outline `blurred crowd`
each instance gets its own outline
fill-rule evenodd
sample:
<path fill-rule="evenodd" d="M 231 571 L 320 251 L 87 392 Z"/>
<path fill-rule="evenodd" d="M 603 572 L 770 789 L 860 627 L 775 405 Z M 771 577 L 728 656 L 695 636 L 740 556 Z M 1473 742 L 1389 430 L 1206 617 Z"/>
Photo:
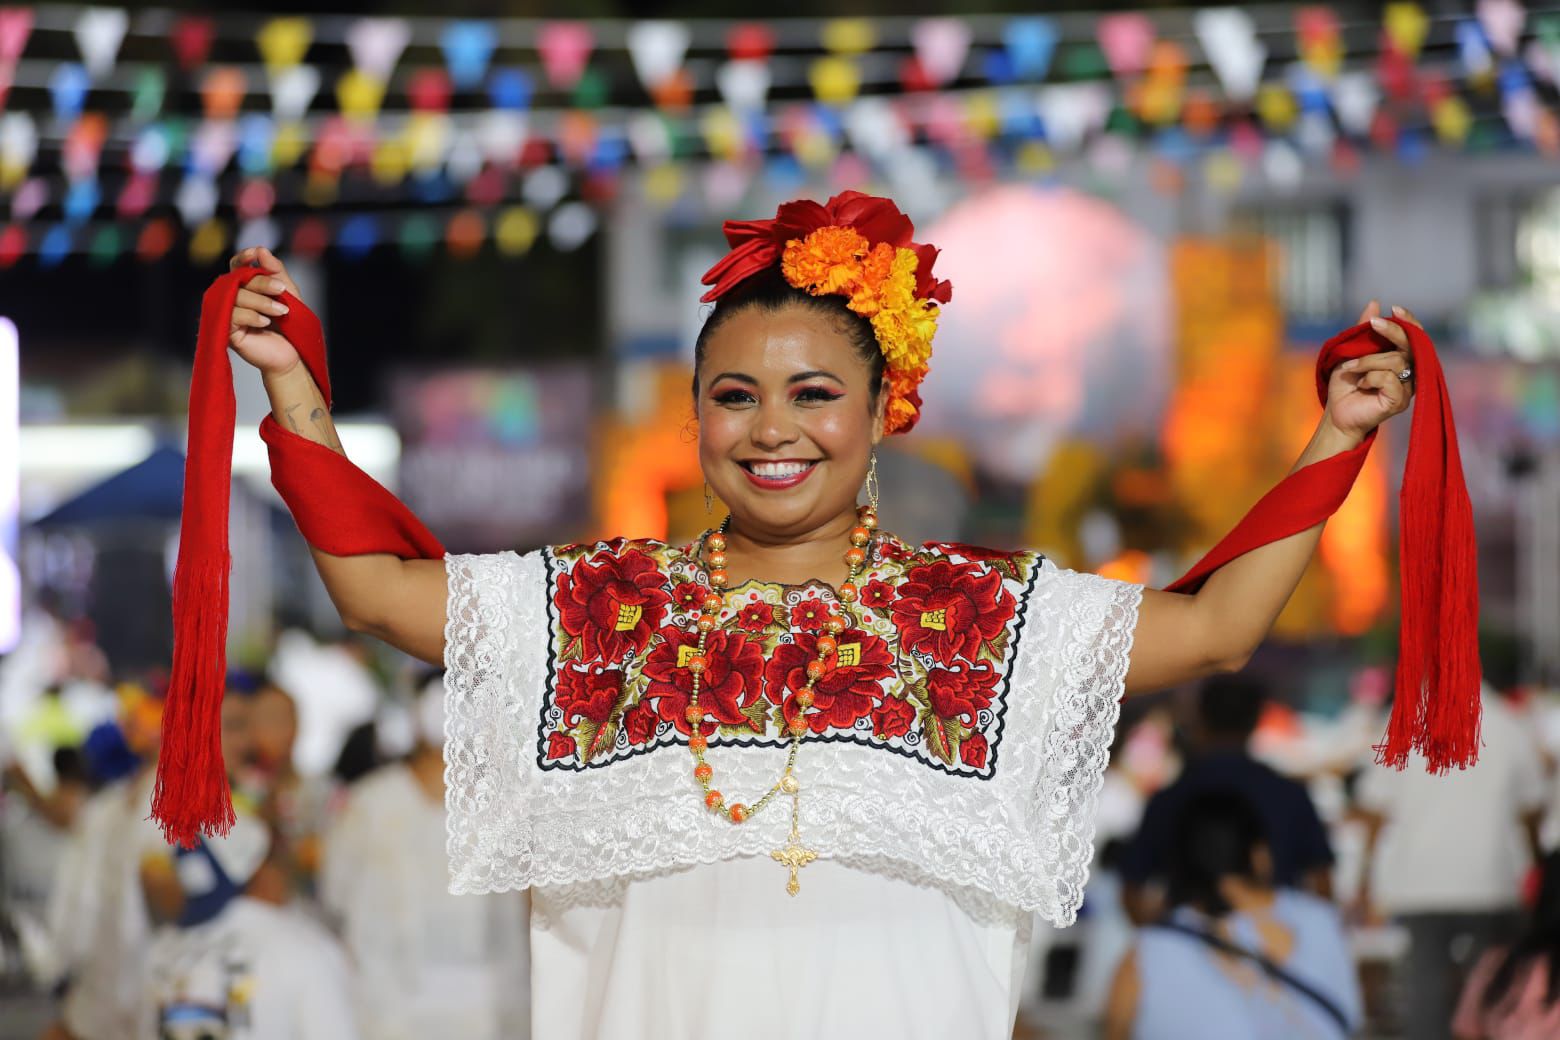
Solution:
<path fill-rule="evenodd" d="M 10 1015 L 0 1036 L 87 1040 L 159 1038 L 509 1038 L 529 1035 L 528 907 L 523 893 L 453 897 L 446 892 L 442 676 L 378 661 L 366 645 L 285 633 L 263 672 L 230 671 L 222 711 L 222 745 L 238 820 L 229 835 L 171 849 L 150 820 L 165 676 L 113 677 L 88 628 L 47 619 L 48 639 L 0 663 L 0 713 L 8 754 L 0 816 L 0 1000 L 31 992 L 46 1013 L 24 1032 Z M 1481 763 L 1444 777 L 1374 766 L 1371 745 L 1384 720 L 1383 675 L 1364 671 L 1353 678 L 1348 706 L 1326 718 L 1294 712 L 1251 676 L 1226 676 L 1127 708 L 1102 790 L 1095 868 L 1078 926 L 1062 932 L 1038 928 L 1019 1035 L 1161 1038 L 1400 1036 L 1461 1039 L 1560 1036 L 1560 856 L 1559 710 L 1540 692 L 1486 685 Z"/>
<path fill-rule="evenodd" d="M 203 839 L 192 849 L 170 848 L 148 817 L 155 781 L 165 675 L 109 678 L 79 631 L 65 630 L 60 658 L 65 673 L 12 714 L 8 732 L 17 753 L 6 769 L 0 828 L 7 1000 L 26 988 L 49 997 L 41 1030 L 22 1031 L 11 1013 L 0 1035 L 83 1040 L 237 1040 L 417 1040 L 438 1034 L 494 1040 L 529 1035 L 528 905 L 522 893 L 458 897 L 448 894 L 445 842 L 442 675 L 432 673 L 377 677 L 357 644 L 309 644 L 313 664 L 351 671 L 383 688 L 370 717 L 343 732 L 329 769 L 309 774 L 298 769 L 300 706 L 274 673 L 229 672 L 222 708 L 222 748 L 238 822 L 226 836 Z"/>
<path fill-rule="evenodd" d="M 1042 938 L 1035 983 L 1045 993 L 1066 993 L 1075 1021 L 1102 1022 L 1107 1039 L 1391 1036 L 1425 1040 L 1500 1040 L 1560 1036 L 1560 853 L 1560 802 L 1554 740 L 1557 706 L 1538 691 L 1484 685 L 1481 758 L 1476 767 L 1436 777 L 1415 760 L 1403 772 L 1376 765 L 1372 745 L 1384 728 L 1383 674 L 1357 675 L 1350 704 L 1329 718 L 1303 716 L 1271 700 L 1262 681 L 1246 675 L 1220 676 L 1140 715 L 1121 728 L 1102 796 L 1095 871 L 1078 928 Z"/>

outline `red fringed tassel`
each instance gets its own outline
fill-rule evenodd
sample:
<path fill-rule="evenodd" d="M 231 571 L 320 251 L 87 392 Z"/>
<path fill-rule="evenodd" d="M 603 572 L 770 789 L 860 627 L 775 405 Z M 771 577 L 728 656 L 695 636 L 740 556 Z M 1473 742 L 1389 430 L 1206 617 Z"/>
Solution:
<path fill-rule="evenodd" d="M 231 273 L 218 279 L 204 295 L 191 384 L 188 439 L 178 558 L 173 588 L 174 657 L 162 720 L 162 741 L 151 813 L 170 842 L 192 847 L 200 833 L 225 834 L 234 821 L 220 742 L 220 712 L 225 680 L 229 569 L 228 531 L 232 450 L 236 410 L 227 335 L 240 278 Z"/>
<path fill-rule="evenodd" d="M 162 743 L 151 815 L 162 825 L 167 840 L 192 848 L 198 834 L 226 834 L 235 821 L 221 747 L 221 701 L 225 680 L 225 651 L 230 557 L 225 551 L 219 560 L 186 564 L 182 547 L 175 576 L 173 604 L 178 626 L 175 637 L 172 677 L 164 706 Z"/>
<path fill-rule="evenodd" d="M 1429 338 L 1415 326 L 1400 322 L 1410 335 L 1417 390 L 1400 500 L 1401 629 L 1394 703 L 1386 738 L 1376 749 L 1380 762 L 1402 768 L 1412 749 L 1421 753 L 1433 773 L 1474 765 L 1480 746 L 1480 664 L 1478 654 L 1478 587 L 1475 534 L 1445 377 Z"/>

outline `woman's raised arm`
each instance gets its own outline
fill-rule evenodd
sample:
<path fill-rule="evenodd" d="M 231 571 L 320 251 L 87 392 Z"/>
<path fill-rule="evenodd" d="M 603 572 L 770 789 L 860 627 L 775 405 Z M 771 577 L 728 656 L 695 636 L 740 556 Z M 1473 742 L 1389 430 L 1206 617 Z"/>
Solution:
<path fill-rule="evenodd" d="M 353 631 L 368 634 L 425 661 L 442 666 L 447 586 L 443 560 L 404 560 L 389 554 L 335 556 L 310 546 L 315 565 L 344 624 Z M 232 268 L 257 266 L 256 274 L 237 295 L 229 343 L 240 357 L 260 370 L 276 421 L 288 430 L 345 455 L 321 391 L 291 343 L 270 328 L 272 317 L 287 312 L 284 304 L 276 298 L 285 291 L 296 297 L 299 292 L 279 259 L 265 249 L 247 249 L 231 258 Z"/>
<path fill-rule="evenodd" d="M 1322 522 L 1310 528 L 1248 552 L 1213 572 L 1194 595 L 1144 590 L 1126 682 L 1127 693 L 1146 692 L 1220 672 L 1241 669 L 1265 637 L 1298 584 L 1321 538 Z M 1399 348 L 1363 357 L 1335 369 L 1330 377 L 1327 406 L 1315 433 L 1291 472 L 1357 447 L 1368 433 L 1386 419 L 1407 409 L 1413 394 L 1409 385 L 1398 377 L 1410 363 L 1408 339 L 1402 328 L 1381 318 L 1377 301 L 1371 301 L 1360 317 Z M 1418 325 L 1407 311 L 1397 307 L 1395 314 Z"/>

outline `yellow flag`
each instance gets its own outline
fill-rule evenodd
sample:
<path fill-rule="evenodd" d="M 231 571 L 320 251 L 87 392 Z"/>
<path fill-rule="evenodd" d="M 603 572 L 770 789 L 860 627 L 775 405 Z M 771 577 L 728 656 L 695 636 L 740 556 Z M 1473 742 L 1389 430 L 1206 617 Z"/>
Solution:
<path fill-rule="evenodd" d="M 278 125 L 273 136 L 271 157 L 273 166 L 280 168 L 290 167 L 297 163 L 307 150 L 309 141 L 305 129 L 301 124 L 290 122 Z"/>
<path fill-rule="evenodd" d="M 1260 88 L 1256 101 L 1256 109 L 1263 122 L 1272 130 L 1279 131 L 1287 129 L 1294 121 L 1298 112 L 1294 97 L 1288 89 L 1276 83 L 1267 83 Z"/>
<path fill-rule="evenodd" d="M 226 224 L 221 219 L 213 218 L 203 223 L 196 231 L 190 241 L 190 257 L 196 264 L 203 264 L 214 262 L 227 248 L 228 236 Z"/>
<path fill-rule="evenodd" d="M 676 201 L 682 192 L 683 178 L 680 169 L 673 163 L 664 163 L 646 170 L 644 176 L 644 192 L 647 200 L 656 205 L 664 207 Z"/>
<path fill-rule="evenodd" d="M 1410 0 L 1402 0 L 1387 4 L 1384 13 L 1384 27 L 1395 48 L 1402 53 L 1412 58 L 1417 56 L 1422 46 L 1429 27 L 1429 20 L 1420 6 Z"/>
<path fill-rule="evenodd" d="M 496 222 L 493 233 L 496 245 L 501 253 L 511 256 L 523 255 L 530 249 L 539 232 L 539 221 L 531 210 L 523 206 L 516 206 L 505 209 Z"/>
<path fill-rule="evenodd" d="M 1460 147 L 1465 141 L 1472 125 L 1472 115 L 1467 105 L 1460 97 L 1453 95 L 1444 98 L 1435 105 L 1431 114 L 1432 122 L 1438 137 L 1446 144 Z"/>
<path fill-rule="evenodd" d="M 381 185 L 392 186 L 400 183 L 406 176 L 410 165 L 407 146 L 403 140 L 392 137 L 388 137 L 376 143 L 371 160 L 371 173 L 375 181 Z"/>
<path fill-rule="evenodd" d="M 298 65 L 304 57 L 312 41 L 312 23 L 305 17 L 281 17 L 268 20 L 257 34 L 256 43 L 268 71 L 275 72 Z"/>
<path fill-rule="evenodd" d="M 700 128 L 708 149 L 713 156 L 723 159 L 731 159 L 740 152 L 742 139 L 741 124 L 729 108 L 715 107 L 708 110 L 700 122 Z"/>
<path fill-rule="evenodd" d="M 873 25 L 868 19 L 833 19 L 824 25 L 821 35 L 821 41 L 826 50 L 835 55 L 855 55 L 871 50 L 875 44 L 875 33 Z"/>
<path fill-rule="evenodd" d="M 337 82 L 336 90 L 338 105 L 342 113 L 350 118 L 360 120 L 371 120 L 378 116 L 385 92 L 385 84 L 358 69 L 352 69 L 343 74 Z"/>
<path fill-rule="evenodd" d="M 810 71 L 810 83 L 817 99 L 827 104 L 845 104 L 854 99 L 860 87 L 860 76 L 854 62 L 846 58 L 836 57 L 826 57 L 815 60 Z"/>

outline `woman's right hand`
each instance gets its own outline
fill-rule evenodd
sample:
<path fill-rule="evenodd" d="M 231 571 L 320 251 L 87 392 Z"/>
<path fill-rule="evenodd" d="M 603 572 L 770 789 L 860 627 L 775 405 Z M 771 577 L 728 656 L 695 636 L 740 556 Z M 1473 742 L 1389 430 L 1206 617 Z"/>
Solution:
<path fill-rule="evenodd" d="M 297 298 L 299 291 L 281 261 L 267 248 L 251 246 L 230 258 L 230 270 L 253 268 L 256 272 L 238 291 L 233 311 L 229 337 L 231 346 L 242 359 L 261 371 L 262 375 L 285 375 L 299 364 L 300 356 L 296 348 L 272 327 L 274 318 L 288 312 L 288 307 L 277 298 L 285 291 Z"/>

